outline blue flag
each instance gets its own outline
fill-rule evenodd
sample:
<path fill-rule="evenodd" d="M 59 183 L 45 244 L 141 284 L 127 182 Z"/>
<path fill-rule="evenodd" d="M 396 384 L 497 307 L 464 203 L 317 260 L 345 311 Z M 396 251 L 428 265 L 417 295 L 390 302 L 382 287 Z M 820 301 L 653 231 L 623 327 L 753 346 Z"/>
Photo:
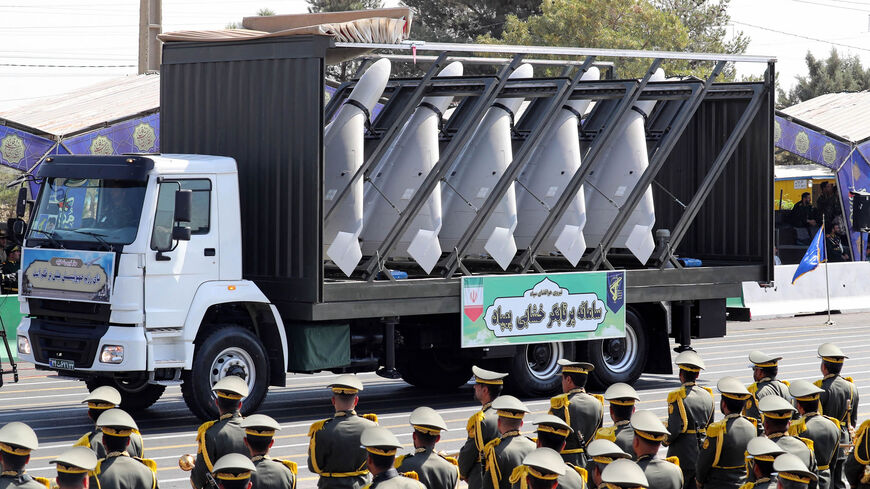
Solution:
<path fill-rule="evenodd" d="M 814 270 L 822 263 L 827 261 L 826 253 L 826 249 L 824 241 L 823 228 L 820 228 L 813 239 L 804 256 L 799 264 L 793 277 L 792 284 L 800 277 L 809 272 Z"/>

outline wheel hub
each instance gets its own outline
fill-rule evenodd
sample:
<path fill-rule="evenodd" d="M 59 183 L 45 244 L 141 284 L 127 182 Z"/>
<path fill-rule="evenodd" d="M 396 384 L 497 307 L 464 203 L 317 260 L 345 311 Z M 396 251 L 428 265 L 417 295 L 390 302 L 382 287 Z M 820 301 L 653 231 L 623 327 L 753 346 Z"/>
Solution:
<path fill-rule="evenodd" d="M 224 350 L 216 356 L 213 362 L 209 373 L 211 385 L 213 385 L 219 380 L 229 375 L 235 375 L 245 380 L 251 389 L 254 385 L 256 378 L 253 361 L 249 354 L 243 349 L 235 347 L 231 347 Z"/>
<path fill-rule="evenodd" d="M 560 343 L 547 343 L 543 344 L 529 345 L 526 348 L 526 362 L 528 366 L 529 372 L 532 376 L 542 381 L 547 381 L 551 380 L 553 376 L 557 374 L 560 369 L 558 363 L 558 359 L 564 357 L 564 346 Z"/>

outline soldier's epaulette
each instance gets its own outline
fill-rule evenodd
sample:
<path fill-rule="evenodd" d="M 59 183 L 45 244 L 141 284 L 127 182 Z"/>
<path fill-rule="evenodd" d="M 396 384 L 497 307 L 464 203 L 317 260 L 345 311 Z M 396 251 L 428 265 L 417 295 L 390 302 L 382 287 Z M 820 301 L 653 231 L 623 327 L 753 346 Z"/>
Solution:
<path fill-rule="evenodd" d="M 419 482 L 419 476 L 417 472 L 415 471 L 409 471 L 407 472 L 403 472 L 399 474 L 403 476 L 412 479 Z"/>
<path fill-rule="evenodd" d="M 467 432 L 469 438 L 476 438 L 477 429 L 477 425 L 482 422 L 485 417 L 484 411 L 479 411 L 472 415 L 469 419 L 467 425 Z"/>
<path fill-rule="evenodd" d="M 814 385 L 817 387 L 821 388 L 823 383 L 823 380 L 825 379 L 820 379 L 816 381 L 815 380 Z"/>
<path fill-rule="evenodd" d="M 671 456 L 663 459 L 677 466 L 678 467 L 680 467 L 680 464 L 679 457 L 675 456 Z"/>
<path fill-rule="evenodd" d="M 102 459 L 99 459 L 93 471 L 93 475 L 98 476 L 101 472 L 101 465 L 105 458 L 100 458 Z"/>
<path fill-rule="evenodd" d="M 705 386 L 700 386 L 705 390 L 712 396 L 713 396 L 713 392 L 712 388 Z"/>
<path fill-rule="evenodd" d="M 812 439 L 801 437 L 796 437 L 800 440 L 806 444 L 810 451 L 814 451 L 814 443 Z"/>
<path fill-rule="evenodd" d="M 603 439 L 611 441 L 616 441 L 615 430 L 616 426 L 611 426 L 609 427 L 605 427 L 599 428 L 596 432 L 595 439 Z"/>
<path fill-rule="evenodd" d="M 725 432 L 726 428 L 726 424 L 725 420 L 721 420 L 708 425 L 706 430 L 706 434 L 708 438 L 714 438 L 718 437 Z"/>
<path fill-rule="evenodd" d="M 309 428 L 308 437 L 312 437 L 313 436 L 315 432 L 319 431 L 324 428 L 325 423 L 329 421 L 332 418 L 330 418 L 313 423 Z"/>
<path fill-rule="evenodd" d="M 802 418 L 796 422 L 790 424 L 788 428 L 788 434 L 792 436 L 797 436 L 806 431 L 805 419 Z"/>
<path fill-rule="evenodd" d="M 487 443 L 484 447 L 484 454 L 488 457 L 500 443 L 503 440 L 500 438 L 495 438 Z"/>
<path fill-rule="evenodd" d="M 680 388 L 670 392 L 667 397 L 667 403 L 673 403 L 677 401 L 686 397 L 685 387 L 680 387 Z"/>
<path fill-rule="evenodd" d="M 136 460 L 148 467 L 152 472 L 156 474 L 157 470 L 157 465 L 155 461 L 154 460 L 137 457 L 132 457 Z"/>
<path fill-rule="evenodd" d="M 757 383 L 753 383 L 747 386 L 747 390 L 754 396 L 757 392 L 758 391 L 758 387 Z"/>
<path fill-rule="evenodd" d="M 90 448 L 90 433 L 88 433 L 79 438 L 73 446 L 74 447 L 80 447 L 78 446 Z"/>
<path fill-rule="evenodd" d="M 602 407 L 604 407 L 605 401 L 603 395 L 599 394 L 590 394 L 601 403 Z"/>
<path fill-rule="evenodd" d="M 394 468 L 398 469 L 401 465 L 406 457 L 408 456 L 407 454 L 403 454 L 403 455 L 396 456 L 394 462 Z"/>
<path fill-rule="evenodd" d="M 588 472 L 585 468 L 578 467 L 570 463 L 567 463 L 567 465 L 578 473 L 582 479 L 585 485 L 587 483 L 588 479 Z"/>
<path fill-rule="evenodd" d="M 378 422 L 378 418 L 376 414 L 372 413 L 366 413 L 368 414 L 363 414 L 362 417 L 377 424 Z"/>
<path fill-rule="evenodd" d="M 754 489 L 755 482 L 748 482 L 744 484 L 738 489 Z"/>
<path fill-rule="evenodd" d="M 199 442 L 203 439 L 205 432 L 212 426 L 216 423 L 216 420 L 212 420 L 204 423 L 200 425 L 197 431 L 196 441 Z"/>
<path fill-rule="evenodd" d="M 282 464 L 290 470 L 292 474 L 296 475 L 298 472 L 298 465 L 297 463 L 292 461 L 279 459 L 275 459 L 276 461 L 281 463 Z"/>
<path fill-rule="evenodd" d="M 33 479 L 37 482 L 43 485 L 48 489 L 51 489 L 51 480 L 47 478 L 41 477 L 35 477 L 34 475 Z"/>
<path fill-rule="evenodd" d="M 550 399 L 551 408 L 556 409 L 561 409 L 567 407 L 570 403 L 570 401 L 567 394 L 561 394 Z"/>
<path fill-rule="evenodd" d="M 752 423 L 755 428 L 757 429 L 759 420 L 756 419 L 745 415 L 742 415 L 740 416 Z M 709 433 L 709 428 L 708 430 L 708 435 Z"/>
<path fill-rule="evenodd" d="M 853 378 L 849 376 L 850 377 L 842 377 L 849 382 L 854 384 L 854 380 Z"/>
<path fill-rule="evenodd" d="M 867 449 L 866 442 L 867 433 L 870 428 L 870 420 L 865 420 L 858 428 L 855 432 L 853 455 L 857 461 L 863 465 L 870 464 L 870 450 Z"/>
<path fill-rule="evenodd" d="M 834 422 L 838 429 L 842 428 L 841 427 L 841 423 L 839 419 L 832 417 L 824 415 L 821 415 L 825 418 L 833 422 Z"/>
<path fill-rule="evenodd" d="M 790 387 L 790 382 L 786 380 L 780 380 L 781 384 L 782 383 L 788 387 Z"/>
<path fill-rule="evenodd" d="M 458 467 L 458 460 L 457 458 L 438 453 L 438 455 L 448 462 Z"/>

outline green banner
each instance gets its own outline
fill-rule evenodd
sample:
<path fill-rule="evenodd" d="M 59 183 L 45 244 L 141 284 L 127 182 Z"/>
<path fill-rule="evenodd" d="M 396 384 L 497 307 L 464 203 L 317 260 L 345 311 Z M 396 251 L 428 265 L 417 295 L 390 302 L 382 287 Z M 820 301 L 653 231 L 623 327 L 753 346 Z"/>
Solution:
<path fill-rule="evenodd" d="M 462 337 L 461 344 L 463 348 L 516 344 L 571 341 L 625 337 L 625 273 L 621 271 L 607 272 L 575 272 L 567 273 L 462 277 Z"/>

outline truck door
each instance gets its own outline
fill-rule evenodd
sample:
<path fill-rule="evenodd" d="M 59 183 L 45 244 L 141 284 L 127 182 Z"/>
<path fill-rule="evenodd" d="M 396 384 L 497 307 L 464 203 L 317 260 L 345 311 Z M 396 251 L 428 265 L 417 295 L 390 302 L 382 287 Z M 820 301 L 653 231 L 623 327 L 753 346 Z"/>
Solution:
<path fill-rule="evenodd" d="M 157 208 L 151 238 L 151 252 L 146 254 L 145 284 L 145 303 L 146 323 L 148 327 L 178 327 L 183 325 L 195 293 L 202 283 L 219 279 L 217 205 L 212 195 L 214 186 L 213 181 L 207 178 L 183 178 L 175 179 L 165 178 L 159 185 Z M 193 201 L 191 221 L 191 240 L 174 242 L 175 249 L 160 254 L 156 251 L 162 245 L 170 245 L 175 203 L 175 192 L 180 189 L 190 189 L 193 193 Z"/>

